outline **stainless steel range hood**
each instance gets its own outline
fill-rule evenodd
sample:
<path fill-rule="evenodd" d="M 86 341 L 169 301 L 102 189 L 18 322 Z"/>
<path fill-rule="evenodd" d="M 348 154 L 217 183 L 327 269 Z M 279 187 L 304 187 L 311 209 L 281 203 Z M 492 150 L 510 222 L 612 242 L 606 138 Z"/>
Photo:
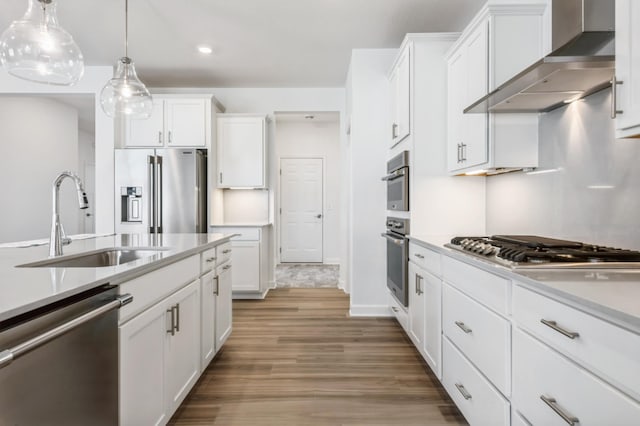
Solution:
<path fill-rule="evenodd" d="M 464 113 L 504 113 L 547 112 L 573 101 L 580 99 L 609 86 L 614 73 L 614 44 L 615 0 L 551 0 L 550 4 L 552 16 L 552 53 L 541 59 L 465 109 Z"/>

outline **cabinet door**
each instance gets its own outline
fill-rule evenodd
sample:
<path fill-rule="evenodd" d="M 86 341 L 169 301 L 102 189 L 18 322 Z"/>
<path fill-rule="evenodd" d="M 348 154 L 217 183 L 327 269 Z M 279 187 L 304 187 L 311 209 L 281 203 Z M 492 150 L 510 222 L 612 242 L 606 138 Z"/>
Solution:
<path fill-rule="evenodd" d="M 465 62 L 466 58 L 464 54 L 464 49 L 461 48 L 451 57 L 448 63 L 448 104 L 447 125 L 448 129 L 447 144 L 447 161 L 448 171 L 454 171 L 463 168 L 461 151 L 464 137 L 464 123 L 465 117 L 463 114 L 464 104 L 466 100 L 466 74 L 467 70 Z"/>
<path fill-rule="evenodd" d="M 422 288 L 424 284 L 426 273 L 420 268 L 410 262 L 409 265 L 409 281 L 408 286 L 409 296 L 409 304 L 408 308 L 409 314 L 409 331 L 410 337 L 418 350 L 422 353 L 424 338 L 424 329 L 425 325 L 424 310 L 424 294 Z"/>
<path fill-rule="evenodd" d="M 233 263 L 236 267 L 233 275 L 232 286 L 233 291 L 260 291 L 260 242 L 238 242 L 234 241 L 232 244 L 232 257 Z"/>
<path fill-rule="evenodd" d="M 398 68 L 394 67 L 390 75 L 389 80 L 389 89 L 390 103 L 389 112 L 391 121 L 390 125 L 391 147 L 398 143 L 399 130 L 398 127 L 398 96 L 399 92 L 398 87 Z"/>
<path fill-rule="evenodd" d="M 226 341 L 230 334 L 232 329 L 232 262 L 226 264 L 221 266 L 217 269 L 218 273 L 218 288 L 216 302 L 216 321 L 215 325 L 216 331 L 216 352 L 220 349 Z"/>
<path fill-rule="evenodd" d="M 480 25 L 470 36 L 465 46 L 466 64 L 465 74 L 466 78 L 466 97 L 462 110 L 488 93 L 488 66 L 489 22 Z M 464 114 L 463 131 L 462 164 L 465 168 L 488 162 L 488 114 L 477 113 L 475 114 Z"/>
<path fill-rule="evenodd" d="M 164 143 L 164 103 L 163 99 L 154 98 L 152 114 L 150 118 L 144 120 L 132 119 L 125 119 L 125 145 L 128 147 L 161 147 Z"/>
<path fill-rule="evenodd" d="M 411 91 L 410 82 L 411 65 L 410 50 L 409 44 L 402 52 L 396 65 L 395 78 L 395 94 L 394 98 L 395 102 L 395 123 L 397 127 L 394 129 L 394 144 L 401 141 L 410 134 L 410 95 Z"/>
<path fill-rule="evenodd" d="M 617 137 L 632 136 L 640 133 L 640 56 L 637 51 L 640 47 L 640 28 L 637 24 L 640 19 L 640 5 L 637 1 L 625 0 L 616 0 L 615 8 L 616 20 L 615 60 L 616 78 L 623 83 L 613 88 L 617 95 L 617 109 L 623 112 L 617 115 L 615 125 L 617 130 L 624 131 L 619 133 Z M 624 132 L 625 129 L 632 129 L 635 127 L 639 128 Z"/>
<path fill-rule="evenodd" d="M 424 301 L 424 332 L 423 353 L 425 359 L 432 369 L 436 376 L 440 379 L 442 372 L 441 356 L 442 334 L 441 314 L 442 308 L 442 283 L 440 279 L 429 273 L 425 273 L 424 278 L 420 283 L 422 294 Z"/>
<path fill-rule="evenodd" d="M 167 99 L 165 109 L 166 109 L 167 131 L 167 146 L 197 146 L 202 147 L 206 146 L 207 138 L 207 99 Z"/>
<path fill-rule="evenodd" d="M 265 135 L 265 120 L 261 117 L 220 117 L 218 121 L 218 186 L 223 188 L 234 187 L 265 187 L 264 177 Z"/>
<path fill-rule="evenodd" d="M 173 315 L 175 327 L 173 334 L 169 333 L 165 334 L 166 347 L 167 405 L 171 413 L 175 411 L 186 396 L 199 377 L 200 368 L 200 286 L 199 280 L 192 283 L 165 300 L 165 309 L 170 310 L 174 308 Z"/>
<path fill-rule="evenodd" d="M 165 424 L 168 420 L 165 395 L 166 383 L 166 377 L 164 365 L 165 347 L 165 342 L 167 331 L 167 316 L 164 302 L 161 302 L 119 327 L 119 387 L 120 425 L 125 426 L 150 425 Z"/>
<path fill-rule="evenodd" d="M 201 370 L 204 370 L 215 355 L 215 311 L 217 284 L 217 279 L 215 275 L 215 271 L 211 271 L 200 278 L 201 284 Z"/>

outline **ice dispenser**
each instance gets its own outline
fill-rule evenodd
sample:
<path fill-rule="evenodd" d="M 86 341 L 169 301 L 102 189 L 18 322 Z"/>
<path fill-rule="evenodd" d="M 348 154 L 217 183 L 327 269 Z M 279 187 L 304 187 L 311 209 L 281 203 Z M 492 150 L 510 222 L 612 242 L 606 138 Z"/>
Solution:
<path fill-rule="evenodd" d="M 142 222 L 142 187 L 121 187 L 121 222 Z"/>

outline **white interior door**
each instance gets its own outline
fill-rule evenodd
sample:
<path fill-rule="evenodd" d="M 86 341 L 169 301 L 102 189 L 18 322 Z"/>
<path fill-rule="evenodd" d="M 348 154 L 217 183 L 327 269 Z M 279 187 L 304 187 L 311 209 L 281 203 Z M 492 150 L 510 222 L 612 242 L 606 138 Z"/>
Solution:
<path fill-rule="evenodd" d="M 281 159 L 281 218 L 280 222 L 281 232 L 281 262 L 323 262 L 322 246 L 323 240 L 323 159 Z"/>

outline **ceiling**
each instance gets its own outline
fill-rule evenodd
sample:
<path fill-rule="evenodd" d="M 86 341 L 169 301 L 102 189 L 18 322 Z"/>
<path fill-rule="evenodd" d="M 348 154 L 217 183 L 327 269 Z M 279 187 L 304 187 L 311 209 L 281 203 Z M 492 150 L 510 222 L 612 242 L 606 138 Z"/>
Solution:
<path fill-rule="evenodd" d="M 352 48 L 397 48 L 407 32 L 461 31 L 486 0 L 192 0 L 129 0 L 129 56 L 135 61 L 139 75 L 149 87 L 343 87 Z M 60 24 L 75 37 L 89 65 L 112 65 L 123 53 L 124 21 L 124 0 L 58 0 L 58 16 Z M 3 0 L 0 5 L 0 32 L 9 26 L 10 22 L 22 16 L 26 10 L 28 0 Z M 213 54 L 204 57 L 195 47 L 204 43 L 213 49 Z"/>

